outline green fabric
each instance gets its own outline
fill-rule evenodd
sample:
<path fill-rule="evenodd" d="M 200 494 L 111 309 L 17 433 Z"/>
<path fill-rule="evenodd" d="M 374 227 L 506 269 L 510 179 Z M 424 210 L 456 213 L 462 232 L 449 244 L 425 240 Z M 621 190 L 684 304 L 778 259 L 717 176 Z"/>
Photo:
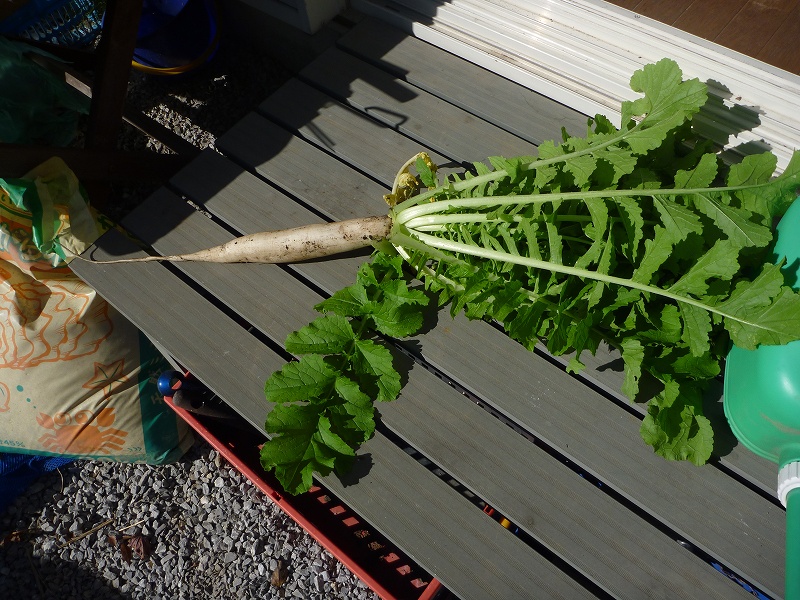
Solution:
<path fill-rule="evenodd" d="M 88 114 L 90 101 L 58 77 L 37 64 L 25 54 L 34 53 L 54 57 L 29 45 L 15 42 L 0 37 L 0 135 L 0 142 L 22 144 L 35 143 L 58 146 L 66 146 L 74 139 L 80 114 Z"/>
<path fill-rule="evenodd" d="M 63 172 L 36 180 L 0 178 L 0 185 L 7 193 L 11 201 L 19 210 L 19 216 L 26 220 L 30 218 L 32 241 L 41 254 L 54 265 L 67 260 L 68 256 L 78 254 L 97 239 L 101 232 L 89 206 L 85 191 Z M 69 231 L 66 247 L 62 245 L 60 228 L 62 216 L 56 205 L 66 206 L 69 219 Z"/>

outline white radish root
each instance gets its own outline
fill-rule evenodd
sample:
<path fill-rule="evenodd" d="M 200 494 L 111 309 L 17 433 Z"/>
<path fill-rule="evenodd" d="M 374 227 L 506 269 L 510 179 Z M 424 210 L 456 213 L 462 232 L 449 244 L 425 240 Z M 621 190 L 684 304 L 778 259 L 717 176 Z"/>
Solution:
<path fill-rule="evenodd" d="M 160 261 L 178 262 L 189 261 L 223 263 L 290 263 L 320 258 L 363 248 L 386 239 L 391 231 L 392 223 L 390 216 L 375 216 L 322 224 L 307 225 L 289 229 L 252 234 L 236 238 L 224 244 L 187 254 L 98 261 L 89 260 L 98 264 L 109 264 Z"/>

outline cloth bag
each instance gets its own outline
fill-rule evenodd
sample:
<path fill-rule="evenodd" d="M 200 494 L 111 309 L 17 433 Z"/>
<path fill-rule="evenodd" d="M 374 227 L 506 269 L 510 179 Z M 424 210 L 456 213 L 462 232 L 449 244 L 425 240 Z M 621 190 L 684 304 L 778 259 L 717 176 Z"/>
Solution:
<path fill-rule="evenodd" d="M 51 159 L 20 180 L 0 179 L 0 385 L 0 451 L 28 454 L 52 455 L 155 464 L 169 463 L 180 457 L 194 442 L 190 430 L 164 402 L 155 385 L 160 372 L 171 368 L 146 337 L 67 267 L 70 257 L 83 251 L 110 225 L 91 209 L 75 176 L 60 159 Z"/>

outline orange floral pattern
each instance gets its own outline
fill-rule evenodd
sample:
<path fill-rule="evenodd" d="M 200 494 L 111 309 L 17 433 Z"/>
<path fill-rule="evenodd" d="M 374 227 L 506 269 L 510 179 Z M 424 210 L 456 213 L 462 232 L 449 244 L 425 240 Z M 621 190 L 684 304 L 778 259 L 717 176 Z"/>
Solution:
<path fill-rule="evenodd" d="M 96 297 L 94 291 L 78 279 L 49 282 L 49 286 L 35 279 L 14 283 L 9 272 L 0 268 L 0 346 L 0 368 L 24 369 L 46 362 L 66 361 L 97 352 L 100 345 L 111 333 L 113 327 L 108 315 L 108 306 L 106 302 Z"/>

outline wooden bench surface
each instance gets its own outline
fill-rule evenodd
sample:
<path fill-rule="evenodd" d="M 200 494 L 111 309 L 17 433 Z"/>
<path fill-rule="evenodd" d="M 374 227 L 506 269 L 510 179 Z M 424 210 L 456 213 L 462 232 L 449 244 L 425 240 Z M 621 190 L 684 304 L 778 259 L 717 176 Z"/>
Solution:
<path fill-rule="evenodd" d="M 725 455 L 703 468 L 659 459 L 638 437 L 643 410 L 620 395 L 621 373 L 617 358 L 601 351 L 579 377 L 567 375 L 562 362 L 540 349 L 529 353 L 488 323 L 452 319 L 444 310 L 429 333 L 397 344 L 396 359 L 411 369 L 399 400 L 380 406 L 382 427 L 362 448 L 354 473 L 343 479 L 323 477 L 324 484 L 461 598 L 747 598 L 748 590 L 721 574 L 713 564 L 776 598 L 783 592 L 785 514 L 774 497 L 775 467 L 728 440 L 721 443 Z M 454 165 L 495 155 L 533 154 L 537 143 L 560 136 L 560 127 L 582 133 L 587 117 L 385 25 L 369 20 L 360 23 L 217 142 L 217 150 L 204 153 L 126 219 L 124 226 L 157 254 L 174 254 L 224 242 L 233 235 L 387 212 L 382 199 L 400 164 L 424 148 L 438 161 Z M 286 266 L 174 264 L 101 265 L 73 262 L 74 271 L 256 427 L 261 429 L 269 409 L 263 395 L 263 382 L 287 360 L 282 344 L 287 334 L 315 318 L 314 303 L 352 281 L 365 255 L 338 259 Z M 124 236 L 110 231 L 90 251 L 95 258 L 145 255 Z M 518 537 L 488 517 L 457 486 L 482 499 L 519 527 Z M 421 454 L 448 475 L 442 478 L 416 459 Z"/>

